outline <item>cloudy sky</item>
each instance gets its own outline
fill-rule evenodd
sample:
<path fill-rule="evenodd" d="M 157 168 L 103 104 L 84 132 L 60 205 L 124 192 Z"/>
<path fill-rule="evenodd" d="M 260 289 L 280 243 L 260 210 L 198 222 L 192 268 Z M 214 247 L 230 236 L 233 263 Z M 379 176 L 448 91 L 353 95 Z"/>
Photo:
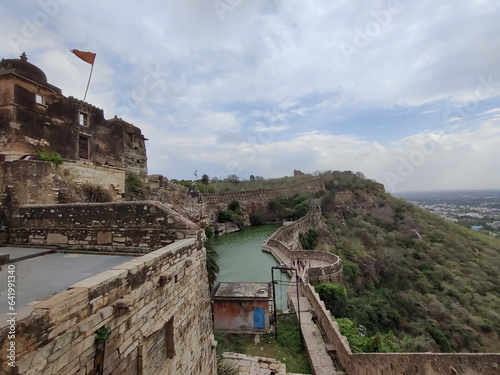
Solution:
<path fill-rule="evenodd" d="M 500 4 L 497 0 L 399 1 L 360 0 L 316 1 L 207 0 L 163 1 L 23 0 L 0 3 L 0 57 L 15 58 L 25 50 L 30 62 L 44 70 L 50 82 L 63 89 L 63 94 L 83 99 L 90 66 L 68 51 L 73 48 L 97 53 L 87 101 L 103 109 L 107 118 L 118 116 L 141 128 L 148 141 L 149 172 L 162 174 L 169 178 L 192 179 L 195 173 L 221 177 L 234 173 L 247 180 L 250 174 L 268 177 L 291 175 L 294 169 L 310 172 L 329 170 L 361 171 L 368 177 L 383 183 L 389 191 L 482 188 L 500 188 Z"/>

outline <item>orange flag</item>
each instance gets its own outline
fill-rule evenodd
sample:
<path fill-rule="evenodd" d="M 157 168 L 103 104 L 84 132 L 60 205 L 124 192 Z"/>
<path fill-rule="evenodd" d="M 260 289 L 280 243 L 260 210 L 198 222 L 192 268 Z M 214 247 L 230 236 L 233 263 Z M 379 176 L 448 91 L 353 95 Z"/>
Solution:
<path fill-rule="evenodd" d="M 71 50 L 72 54 L 73 53 L 81 59 L 87 62 L 88 63 L 93 65 L 96 55 L 95 53 L 81 51 L 76 49 Z"/>

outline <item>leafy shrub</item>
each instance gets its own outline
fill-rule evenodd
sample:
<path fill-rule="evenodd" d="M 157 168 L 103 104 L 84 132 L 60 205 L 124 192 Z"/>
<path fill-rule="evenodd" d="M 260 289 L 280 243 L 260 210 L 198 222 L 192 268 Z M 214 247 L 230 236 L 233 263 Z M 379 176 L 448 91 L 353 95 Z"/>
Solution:
<path fill-rule="evenodd" d="M 443 351 L 448 352 L 456 352 L 456 343 L 448 339 L 438 326 L 436 322 L 430 321 L 426 328 L 427 333 L 430 335 Z"/>
<path fill-rule="evenodd" d="M 309 250 L 315 249 L 319 242 L 319 234 L 318 230 L 314 229 L 310 229 L 308 232 L 304 233 L 299 233 L 299 241 L 301 245 L 304 249 Z"/>
<path fill-rule="evenodd" d="M 236 200 L 232 200 L 228 205 L 228 209 L 234 212 L 240 211 L 240 203 Z"/>
<path fill-rule="evenodd" d="M 337 284 L 329 283 L 325 283 L 327 284 L 322 284 L 315 287 L 315 291 L 319 294 L 320 298 L 324 301 L 326 307 L 334 317 L 338 318 L 343 318 L 348 316 L 348 306 L 347 297 L 345 293 L 344 289 L 341 285 Z"/>
<path fill-rule="evenodd" d="M 208 225 L 205 229 L 205 234 L 208 240 L 209 239 L 211 238 L 214 237 L 214 231 L 213 227 L 209 226 Z"/>
<path fill-rule="evenodd" d="M 249 218 L 250 224 L 253 226 L 263 225 L 267 223 L 266 222 L 265 218 L 262 214 L 258 213 L 252 213 Z"/>
<path fill-rule="evenodd" d="M 229 211 L 225 210 L 223 211 L 219 211 L 217 215 L 218 221 L 218 222 L 222 223 L 227 222 L 231 222 L 231 214 Z"/>
<path fill-rule="evenodd" d="M 342 259 L 343 272 L 344 280 L 350 283 L 355 283 L 356 280 L 361 276 L 361 272 L 359 266 L 355 263 L 346 259 Z"/>
<path fill-rule="evenodd" d="M 135 173 L 131 172 L 127 174 L 125 181 L 125 193 L 126 197 L 130 199 L 135 195 L 137 195 L 143 199 L 146 194 L 146 188 L 142 179 Z"/>
<path fill-rule="evenodd" d="M 268 209 L 271 211 L 276 211 L 283 207 L 282 200 L 281 198 L 275 198 L 271 200 L 270 200 L 268 204 Z"/>
<path fill-rule="evenodd" d="M 104 343 L 109 337 L 111 333 L 111 330 L 103 326 L 96 331 L 95 336 L 95 341 L 94 341 L 96 345 Z"/>
<path fill-rule="evenodd" d="M 53 163 L 56 167 L 60 166 L 63 162 L 64 160 L 61 155 L 56 152 L 50 151 L 41 151 L 37 153 L 40 156 L 41 160 Z"/>

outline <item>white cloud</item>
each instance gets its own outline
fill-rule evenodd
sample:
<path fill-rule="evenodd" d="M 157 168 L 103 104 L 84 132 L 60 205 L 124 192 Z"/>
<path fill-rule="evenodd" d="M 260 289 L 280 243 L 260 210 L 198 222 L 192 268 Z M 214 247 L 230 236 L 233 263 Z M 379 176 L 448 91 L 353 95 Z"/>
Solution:
<path fill-rule="evenodd" d="M 31 61 L 44 70 L 50 82 L 61 88 L 64 94 L 83 98 L 90 67 L 68 52 L 69 47 L 96 52 L 97 57 L 87 101 L 105 110 L 107 118 L 116 114 L 140 127 L 147 138 L 150 170 L 171 177 L 193 177 L 184 173 L 201 164 L 210 171 L 277 176 L 294 170 L 343 169 L 358 170 L 373 178 L 384 179 L 384 172 L 398 170 L 400 159 L 408 156 L 426 138 L 436 141 L 436 151 L 408 177 L 396 184 L 398 190 L 445 186 L 499 186 L 491 161 L 499 158 L 493 143 L 498 140 L 497 109 L 492 109 L 491 99 L 500 96 L 500 68 L 498 64 L 500 3 L 493 0 L 477 2 L 462 0 L 447 3 L 402 1 L 402 10 L 393 14 L 348 62 L 340 47 L 342 43 L 355 44 L 358 30 L 366 34 L 375 22 L 383 23 L 390 2 L 379 0 L 367 3 L 360 0 L 323 3 L 298 1 L 243 1 L 220 18 L 211 1 L 201 0 L 135 3 L 130 1 L 83 2 L 75 0 L 59 6 L 41 27 L 21 44 Z M 43 10 L 37 2 L 18 1 L 0 5 L 4 17 L 0 26 L 0 53 L 7 58 L 18 57 L 8 38 L 9 32 L 22 35 L 25 22 Z M 435 131 L 445 125 L 456 126 L 441 133 Z"/>

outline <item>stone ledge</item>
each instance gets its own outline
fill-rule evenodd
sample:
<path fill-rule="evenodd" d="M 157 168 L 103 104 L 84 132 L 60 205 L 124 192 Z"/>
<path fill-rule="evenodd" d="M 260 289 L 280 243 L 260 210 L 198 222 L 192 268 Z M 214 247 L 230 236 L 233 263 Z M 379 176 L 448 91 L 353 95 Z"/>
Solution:
<path fill-rule="evenodd" d="M 118 279 L 122 279 L 126 277 L 128 273 L 126 270 L 112 269 L 96 275 L 83 280 L 72 285 L 68 289 L 84 288 L 90 291 L 95 289 L 100 286 L 106 283 L 109 283 L 113 281 Z"/>

